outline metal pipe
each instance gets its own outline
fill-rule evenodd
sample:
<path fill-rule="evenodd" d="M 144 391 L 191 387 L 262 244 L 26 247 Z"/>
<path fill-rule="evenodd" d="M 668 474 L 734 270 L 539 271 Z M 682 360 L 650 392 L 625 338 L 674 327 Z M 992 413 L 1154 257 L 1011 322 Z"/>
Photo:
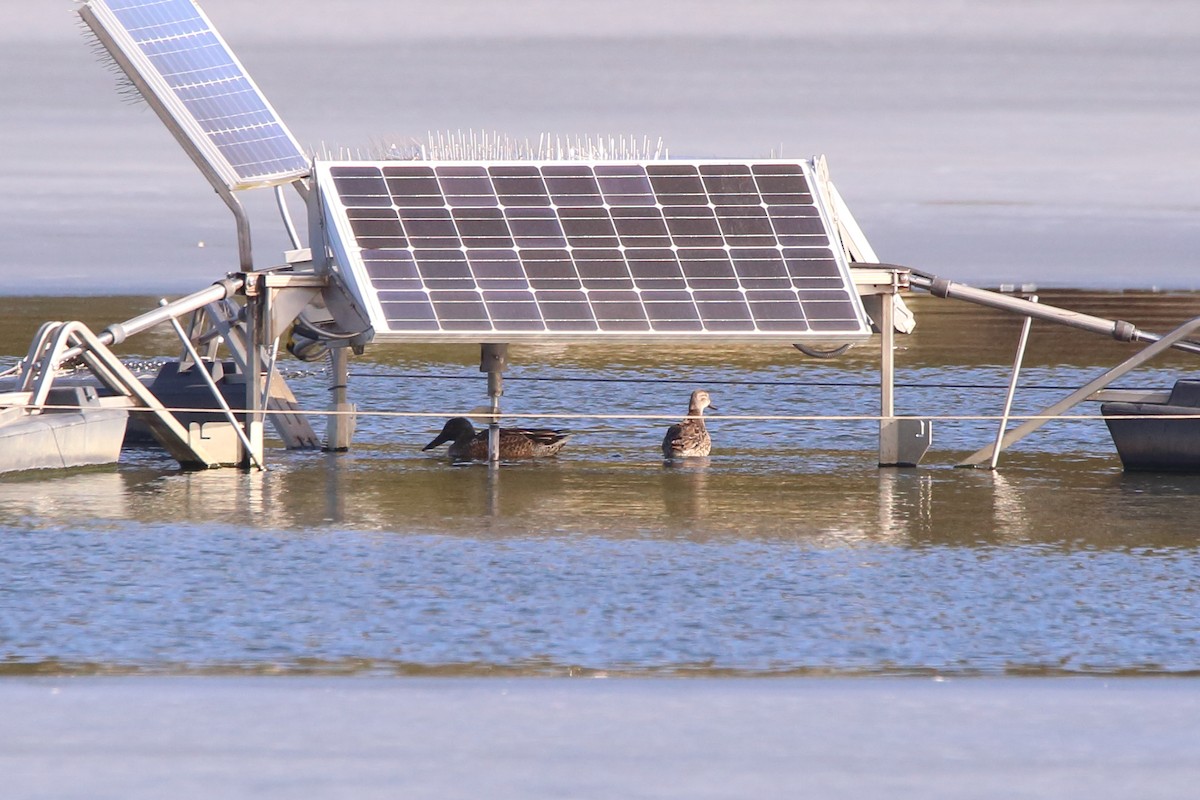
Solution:
<path fill-rule="evenodd" d="M 260 344 L 265 319 L 264 292 L 261 280 L 254 280 L 247 288 L 245 331 L 245 363 L 244 370 L 246 407 L 245 411 L 246 431 L 251 444 L 249 458 L 253 460 L 262 468 L 264 412 L 260 394 L 262 374 L 262 354 Z"/>
<path fill-rule="evenodd" d="M 222 186 L 215 186 L 218 195 L 223 199 L 235 218 L 239 255 L 240 270 L 244 272 L 250 272 L 254 270 L 253 263 L 250 224 L 244 208 L 234 193 L 229 189 Z"/>
<path fill-rule="evenodd" d="M 1025 316 L 1014 361 L 1013 370 L 1007 390 L 1003 411 L 996 438 L 990 465 L 992 471 L 997 468 L 1003 437 L 1007 427 L 1021 367 L 1027 344 L 1032 321 L 1032 317 Z M 1033 295 L 1028 299 L 1034 303 L 1038 302 L 1038 295 Z"/>
<path fill-rule="evenodd" d="M 988 290 L 973 287 L 909 268 L 901 267 L 910 271 L 910 286 L 928 291 L 936 297 L 958 299 L 1055 323 L 1107 336 L 1122 342 L 1140 341 L 1152 343 L 1162 340 L 1162 335 L 1142 331 L 1127 321 L 1105 319 L 1023 299 Z M 1200 355 L 1200 345 L 1186 340 L 1173 343 L 1173 348 Z"/>
<path fill-rule="evenodd" d="M 296 229 L 286 204 L 283 185 L 275 185 L 274 190 L 277 204 L 283 224 L 294 249 L 301 249 L 301 243 Z"/>
<path fill-rule="evenodd" d="M 241 277 L 228 277 L 204 289 L 121 323 L 116 323 L 109 326 L 98 335 L 99 340 L 107 346 L 119 344 L 130 336 L 144 331 L 170 319 L 201 309 L 210 303 L 229 298 L 245 283 Z M 74 349 L 63 355 L 66 357 L 73 357 L 80 354 Z"/>
<path fill-rule="evenodd" d="M 497 467 L 500 459 L 500 399 L 503 393 L 503 373 L 507 364 L 507 343 L 482 343 L 481 347 L 480 370 L 488 375 L 488 391 L 491 415 L 488 433 L 488 459 L 490 466 Z"/>
<path fill-rule="evenodd" d="M 490 402 L 491 417 L 488 433 L 488 460 L 490 464 L 497 465 L 500 459 L 500 398 L 503 393 L 502 373 L 498 371 L 488 372 L 488 390 Z"/>

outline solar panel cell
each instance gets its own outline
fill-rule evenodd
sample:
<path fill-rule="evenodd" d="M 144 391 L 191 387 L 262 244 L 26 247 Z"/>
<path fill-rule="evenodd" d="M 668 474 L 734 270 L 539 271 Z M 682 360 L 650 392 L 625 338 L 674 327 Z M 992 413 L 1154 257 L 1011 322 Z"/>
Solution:
<path fill-rule="evenodd" d="M 744 294 L 737 291 L 713 291 L 702 290 L 692 293 L 699 314 L 707 330 L 727 332 L 748 332 L 754 330 L 754 322 Z"/>
<path fill-rule="evenodd" d="M 462 244 L 458 233 L 458 229 L 447 208 L 404 208 L 399 210 L 398 218 L 413 248 L 436 248 L 440 249 L 461 248 Z"/>
<path fill-rule="evenodd" d="M 618 248 L 620 244 L 612 219 L 608 211 L 602 208 L 586 207 L 564 207 L 559 209 L 558 217 L 569 244 L 575 248 Z"/>
<path fill-rule="evenodd" d="M 445 204 L 454 208 L 481 207 L 494 207 L 499 204 L 486 169 L 476 166 L 439 166 L 435 170 Z"/>
<path fill-rule="evenodd" d="M 698 332 L 703 329 L 700 320 L 698 311 L 690 293 L 683 291 L 648 290 L 641 292 L 641 298 L 645 306 L 647 314 L 655 330 L 674 332 Z"/>
<path fill-rule="evenodd" d="M 361 255 L 368 272 L 377 285 L 382 288 L 394 288 L 419 289 L 423 288 L 422 279 L 412 255 L 407 249 L 391 249 L 387 250 L 364 250 Z"/>
<path fill-rule="evenodd" d="M 638 289 L 684 289 L 688 286 L 675 252 L 669 249 L 633 248 L 625 251 L 631 275 Z"/>
<path fill-rule="evenodd" d="M 727 251 L 723 249 L 711 249 L 679 248 L 678 259 L 688 284 L 697 289 L 738 289 L 740 286 L 734 266 Z"/>
<path fill-rule="evenodd" d="M 734 248 L 730 252 L 736 273 L 742 286 L 749 289 L 790 289 L 792 284 L 782 257 L 778 250 L 768 249 Z"/>
<path fill-rule="evenodd" d="M 467 256 L 473 275 L 478 286 L 484 289 L 527 289 L 530 284 L 517 252 L 511 249 L 497 250 L 468 250 Z"/>
<path fill-rule="evenodd" d="M 590 249 L 573 251 L 572 255 L 577 272 L 584 287 L 590 290 L 597 289 L 603 290 L 622 289 L 632 290 L 634 285 L 630 270 L 623 253 L 618 250 Z"/>
<path fill-rule="evenodd" d="M 598 290 L 589 292 L 588 298 L 596 317 L 599 328 L 604 331 L 619 332 L 645 332 L 650 330 L 650 324 L 641 300 L 641 296 L 635 291 L 621 291 Z"/>
<path fill-rule="evenodd" d="M 482 297 L 475 291 L 444 291 L 432 290 L 430 296 L 436 316 L 443 329 L 450 331 L 462 331 L 477 330 L 485 326 L 490 327 L 491 323 Z"/>
<path fill-rule="evenodd" d="M 555 332 L 589 332 L 599 330 L 586 295 L 580 291 L 570 291 L 551 289 L 537 293 L 537 301 L 543 316 L 547 330 Z"/>
<path fill-rule="evenodd" d="M 657 202 L 654 191 L 644 168 L 640 165 L 620 164 L 616 165 L 596 165 L 595 174 L 605 200 L 611 206 L 654 206 Z"/>
<path fill-rule="evenodd" d="M 735 206 L 760 205 L 762 199 L 748 165 L 702 165 L 700 169 L 703 185 L 712 203 L 719 206 Z"/>
<path fill-rule="evenodd" d="M 722 247 L 725 241 L 715 215 L 710 208 L 699 206 L 666 206 L 662 211 L 673 242 L 678 247 Z"/>
<path fill-rule="evenodd" d="M 771 247 L 776 245 L 778 241 L 770 220 L 766 212 L 761 206 L 717 206 L 715 212 L 722 234 L 731 246 Z"/>
<path fill-rule="evenodd" d="M 765 331 L 782 330 L 795 330 L 802 331 L 810 329 L 806 316 L 794 293 L 789 291 L 770 291 L 747 289 L 746 294 L 747 302 L 758 327 Z"/>
<path fill-rule="evenodd" d="M 544 331 L 545 326 L 537 300 L 531 291 L 485 291 L 481 294 L 495 328 L 500 331 Z"/>
<path fill-rule="evenodd" d="M 402 292 L 380 291 L 378 297 L 382 311 L 390 319 L 401 319 L 405 321 L 405 330 L 418 333 L 431 333 L 443 330 L 440 324 L 428 295 L 424 292 Z"/>
<path fill-rule="evenodd" d="M 476 284 L 465 255 L 461 250 L 431 249 L 418 249 L 413 252 L 419 274 L 427 287 L 431 289 L 459 289 L 474 288 Z"/>
<path fill-rule="evenodd" d="M 565 289 L 581 289 L 582 285 L 570 253 L 565 250 L 551 249 L 530 249 L 519 252 L 530 286 L 534 289 L 560 290 Z"/>
<path fill-rule="evenodd" d="M 605 203 L 599 186 L 590 167 L 583 165 L 570 165 L 560 166 L 550 165 L 543 168 L 543 174 L 547 188 L 554 204 L 563 207 L 584 207 L 601 206 Z"/>
<path fill-rule="evenodd" d="M 505 166 L 488 168 L 493 186 L 501 204 L 507 207 L 546 207 L 552 205 L 540 172 L 536 167 L 522 165 L 520 166 Z"/>
<path fill-rule="evenodd" d="M 772 224 L 778 237 L 779 244 L 783 246 L 799 246 L 828 247 L 829 241 L 823 222 L 817 210 L 811 206 L 789 206 L 770 207 L 768 213 Z"/>
<path fill-rule="evenodd" d="M 671 247 L 672 241 L 665 220 L 657 209 L 638 206 L 612 206 L 609 210 L 621 244 L 626 247 Z"/>
<path fill-rule="evenodd" d="M 524 248 L 565 248 L 567 243 L 564 231 L 555 210 L 550 208 L 528 207 L 507 207 L 504 211 L 509 228 L 517 246 Z"/>
<path fill-rule="evenodd" d="M 709 201 L 696 167 L 688 165 L 656 165 L 647 166 L 647 172 L 654 195 L 658 203 L 664 206 L 688 206 L 707 205 Z"/>

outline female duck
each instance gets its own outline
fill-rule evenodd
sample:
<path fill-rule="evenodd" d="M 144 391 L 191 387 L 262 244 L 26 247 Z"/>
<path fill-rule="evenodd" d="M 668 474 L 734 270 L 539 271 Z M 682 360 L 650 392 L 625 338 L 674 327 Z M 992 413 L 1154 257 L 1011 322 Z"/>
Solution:
<path fill-rule="evenodd" d="M 711 440 L 702 417 L 705 408 L 717 408 L 711 404 L 709 393 L 704 390 L 696 390 L 691 394 L 688 411 L 688 418 L 670 427 L 667 432 L 662 444 L 663 454 L 666 459 L 709 456 L 711 447 Z"/>
<path fill-rule="evenodd" d="M 499 455 L 502 460 L 555 456 L 565 444 L 571 432 L 564 430 L 544 429 L 500 428 Z M 470 420 L 464 417 L 454 417 L 447 422 L 439 435 L 421 450 L 427 451 L 449 441 L 449 455 L 454 461 L 469 460 L 488 460 L 488 429 L 476 432 Z"/>

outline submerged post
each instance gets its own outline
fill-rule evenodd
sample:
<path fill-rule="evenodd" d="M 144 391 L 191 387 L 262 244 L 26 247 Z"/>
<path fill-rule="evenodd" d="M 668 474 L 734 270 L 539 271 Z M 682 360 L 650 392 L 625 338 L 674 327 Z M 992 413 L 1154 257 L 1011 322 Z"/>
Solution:
<path fill-rule="evenodd" d="M 481 345 L 480 371 L 488 374 L 488 391 L 491 415 L 488 436 L 488 460 L 490 464 L 498 464 L 500 457 L 500 413 L 499 400 L 503 393 L 503 372 L 506 367 L 507 344 L 488 343 Z"/>
<path fill-rule="evenodd" d="M 347 347 L 333 347 L 328 350 L 331 366 L 332 382 L 330 386 L 332 412 L 327 418 L 325 450 L 337 452 L 349 450 L 355 426 L 355 415 L 356 407 L 348 401 L 349 353 Z"/>

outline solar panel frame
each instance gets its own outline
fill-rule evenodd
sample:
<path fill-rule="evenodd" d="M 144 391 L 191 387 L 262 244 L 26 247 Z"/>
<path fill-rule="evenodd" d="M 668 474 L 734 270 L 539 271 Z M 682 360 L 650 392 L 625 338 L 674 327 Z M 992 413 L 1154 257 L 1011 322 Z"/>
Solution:
<path fill-rule="evenodd" d="M 192 0 L 88 0 L 78 12 L 171 131 L 217 189 L 241 190 L 290 182 L 310 174 L 309 159 L 207 16 Z"/>
<path fill-rule="evenodd" d="M 726 160 L 487 162 L 316 161 L 313 172 L 333 268 L 365 309 L 379 341 L 445 341 L 502 342 L 603 339 L 621 340 L 850 342 L 868 339 L 871 328 L 820 192 L 811 165 L 801 160 Z"/>

